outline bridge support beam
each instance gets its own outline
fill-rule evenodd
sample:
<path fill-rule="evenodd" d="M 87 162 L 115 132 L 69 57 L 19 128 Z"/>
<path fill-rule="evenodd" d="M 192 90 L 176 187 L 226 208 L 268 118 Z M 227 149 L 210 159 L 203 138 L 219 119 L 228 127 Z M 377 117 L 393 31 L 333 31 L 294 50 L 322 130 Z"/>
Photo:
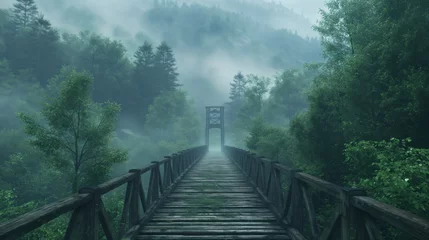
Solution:
<path fill-rule="evenodd" d="M 210 129 L 215 128 L 216 128 L 220 129 L 221 133 L 221 150 L 223 151 L 225 143 L 225 139 L 224 120 L 224 107 L 222 106 L 207 106 L 206 109 L 206 119 L 205 138 L 205 142 L 206 146 L 209 146 L 209 135 Z"/>

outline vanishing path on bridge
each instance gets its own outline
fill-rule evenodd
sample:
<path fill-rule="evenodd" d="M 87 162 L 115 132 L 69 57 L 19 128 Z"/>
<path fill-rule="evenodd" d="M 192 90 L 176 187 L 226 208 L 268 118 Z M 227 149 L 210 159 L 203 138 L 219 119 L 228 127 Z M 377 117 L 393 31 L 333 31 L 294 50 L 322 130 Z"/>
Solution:
<path fill-rule="evenodd" d="M 0 240 L 14 240 L 59 217 L 68 214 L 69 222 L 64 235 L 64 240 L 100 240 L 103 234 L 107 240 L 162 239 L 238 239 L 349 240 L 384 240 L 383 233 L 390 231 L 388 227 L 393 227 L 414 239 L 429 240 L 429 221 L 413 214 L 367 196 L 364 190 L 339 186 L 324 180 L 242 149 L 224 145 L 223 107 L 207 107 L 205 145 L 184 150 L 138 169 L 132 169 L 127 173 L 93 187 L 83 187 L 75 194 L 22 215 L 0 225 Z M 122 214 L 118 223 L 114 222 L 104 205 L 104 195 L 125 186 Z M 208 152 L 209 144 L 209 132 L 211 128 L 221 128 L 221 152 Z M 324 202 L 333 210 L 322 215 L 319 210 Z M 321 217 L 329 220 L 324 223 L 320 222 Z"/>
<path fill-rule="evenodd" d="M 274 215 L 255 192 L 253 188 L 247 184 L 247 180 L 234 163 L 226 158 L 221 152 L 210 152 L 194 166 L 181 181 L 173 192 L 167 198 L 162 206 L 157 210 L 152 218 L 144 227 L 136 239 L 290 239 L 284 229 L 278 224 Z"/>

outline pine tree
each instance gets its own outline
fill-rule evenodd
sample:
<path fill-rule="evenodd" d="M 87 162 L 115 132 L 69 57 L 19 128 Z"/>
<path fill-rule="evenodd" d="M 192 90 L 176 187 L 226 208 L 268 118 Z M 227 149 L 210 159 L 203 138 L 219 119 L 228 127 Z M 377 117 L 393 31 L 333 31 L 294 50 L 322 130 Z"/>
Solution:
<path fill-rule="evenodd" d="M 155 71 L 156 77 L 155 81 L 157 86 L 156 93 L 158 94 L 164 91 L 174 90 L 176 87 L 181 86 L 177 83 L 178 79 L 178 75 L 176 65 L 176 61 L 172 50 L 164 41 L 157 47 L 157 51 L 155 55 L 154 69 Z"/>
<path fill-rule="evenodd" d="M 241 110 L 244 105 L 245 101 L 245 93 L 247 89 L 247 85 L 248 81 L 240 71 L 233 77 L 233 81 L 230 84 L 230 97 L 231 101 L 227 103 L 227 107 L 225 109 L 225 118 L 227 123 L 225 127 L 227 128 L 229 133 L 228 137 L 237 141 L 241 141 L 242 137 L 242 129 L 237 125 L 238 123 L 237 121 Z"/>
<path fill-rule="evenodd" d="M 143 45 L 138 48 L 134 55 L 135 59 L 134 63 L 135 65 L 132 82 L 130 91 L 134 93 L 133 99 L 131 104 L 132 106 L 130 110 L 133 112 L 138 114 L 141 119 L 143 119 L 148 110 L 149 106 L 157 95 L 156 86 L 154 83 L 154 57 L 155 57 L 152 46 L 149 42 L 145 41 Z"/>
<path fill-rule="evenodd" d="M 154 61 L 154 54 L 152 45 L 149 42 L 145 41 L 143 45 L 139 47 L 135 54 L 134 53 L 135 60 L 134 62 L 136 66 L 136 69 L 140 69 L 142 68 L 144 69 L 153 67 Z"/>
<path fill-rule="evenodd" d="M 31 61 L 29 65 L 34 68 L 34 72 L 35 76 L 42 85 L 47 84 L 48 79 L 55 75 L 61 68 L 63 61 L 58 44 L 60 37 L 57 30 L 53 28 L 50 22 L 41 15 L 34 20 L 34 21 L 31 25 L 31 30 L 24 40 L 30 42 L 29 46 L 32 48 L 26 49 L 28 56 L 27 60 Z"/>
<path fill-rule="evenodd" d="M 243 98 L 246 88 L 246 86 L 248 82 L 242 74 L 241 71 L 234 76 L 233 80 L 230 84 L 231 87 L 230 92 L 230 99 L 233 101 L 239 101 Z"/>
<path fill-rule="evenodd" d="M 14 15 L 14 20 L 17 28 L 23 28 L 28 26 L 36 20 L 38 14 L 38 10 L 34 0 L 18 0 L 16 1 L 18 2 L 13 5 L 14 7 L 12 11 Z"/>

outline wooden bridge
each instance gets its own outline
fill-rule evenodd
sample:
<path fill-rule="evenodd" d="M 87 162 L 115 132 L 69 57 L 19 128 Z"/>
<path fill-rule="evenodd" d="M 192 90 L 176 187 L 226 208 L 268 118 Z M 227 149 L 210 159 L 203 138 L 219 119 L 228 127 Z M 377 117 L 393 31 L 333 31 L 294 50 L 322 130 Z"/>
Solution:
<path fill-rule="evenodd" d="M 207 107 L 207 129 L 217 127 L 221 128 L 222 140 L 222 152 L 208 152 L 208 137 L 206 137 L 206 145 L 182 151 L 140 169 L 133 169 L 121 176 L 91 188 L 83 188 L 76 194 L 23 215 L 8 222 L 0 224 L 0 240 L 16 239 L 52 220 L 62 215 L 71 213 L 64 239 L 98 240 L 104 237 L 108 240 L 153 239 L 289 239 L 297 240 L 312 239 L 370 240 L 384 238 L 382 232 L 388 227 L 399 229 L 412 239 L 429 240 L 429 222 L 410 213 L 380 202 L 366 196 L 364 191 L 341 187 L 241 149 L 223 145 L 223 109 L 219 107 Z M 113 223 L 103 204 L 103 195 L 122 187 L 126 187 L 122 214 L 118 224 Z M 319 219 L 320 209 L 319 202 L 324 197 L 332 208 L 330 220 L 321 226 Z M 219 121 L 211 121 L 213 113 Z"/>

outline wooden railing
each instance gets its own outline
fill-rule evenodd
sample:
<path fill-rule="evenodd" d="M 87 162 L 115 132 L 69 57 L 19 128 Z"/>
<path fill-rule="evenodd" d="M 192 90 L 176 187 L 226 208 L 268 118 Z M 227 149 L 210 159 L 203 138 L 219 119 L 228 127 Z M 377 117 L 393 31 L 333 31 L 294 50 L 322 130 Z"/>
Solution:
<path fill-rule="evenodd" d="M 208 150 L 206 146 L 192 148 L 167 157 L 160 161 L 153 162 L 149 165 L 141 169 L 132 169 L 128 173 L 92 188 L 81 188 L 78 193 L 18 217 L 8 222 L 0 224 L 0 239 L 4 240 L 9 239 L 15 239 L 66 213 L 73 211 L 65 235 L 65 239 L 79 239 L 98 240 L 100 232 L 105 234 L 107 240 L 120 239 L 132 239 L 138 232 L 141 224 L 150 218 L 157 206 L 161 205 L 165 198 L 175 187 L 180 180 L 197 160 L 204 156 Z M 119 225 L 119 229 L 114 229 L 105 208 L 101 196 L 127 183 L 121 219 Z M 140 175 L 150 172 L 149 184 L 146 192 Z M 102 227 L 101 232 L 99 225 Z"/>
<path fill-rule="evenodd" d="M 383 239 L 383 235 L 375 222 L 386 223 L 403 232 L 408 236 L 421 240 L 429 240 L 429 222 L 415 215 L 368 197 L 363 190 L 341 187 L 297 170 L 286 167 L 278 163 L 244 150 L 228 146 L 224 146 L 224 151 L 227 156 L 236 163 L 243 173 L 247 176 L 250 183 L 269 206 L 280 222 L 284 223 L 293 239 L 305 239 L 303 232 L 307 230 L 310 239 L 336 239 L 347 240 L 352 239 L 367 240 Z M 335 200 L 336 210 L 331 219 L 321 232 L 315 210 L 314 197 L 316 193 L 327 195 Z"/>

